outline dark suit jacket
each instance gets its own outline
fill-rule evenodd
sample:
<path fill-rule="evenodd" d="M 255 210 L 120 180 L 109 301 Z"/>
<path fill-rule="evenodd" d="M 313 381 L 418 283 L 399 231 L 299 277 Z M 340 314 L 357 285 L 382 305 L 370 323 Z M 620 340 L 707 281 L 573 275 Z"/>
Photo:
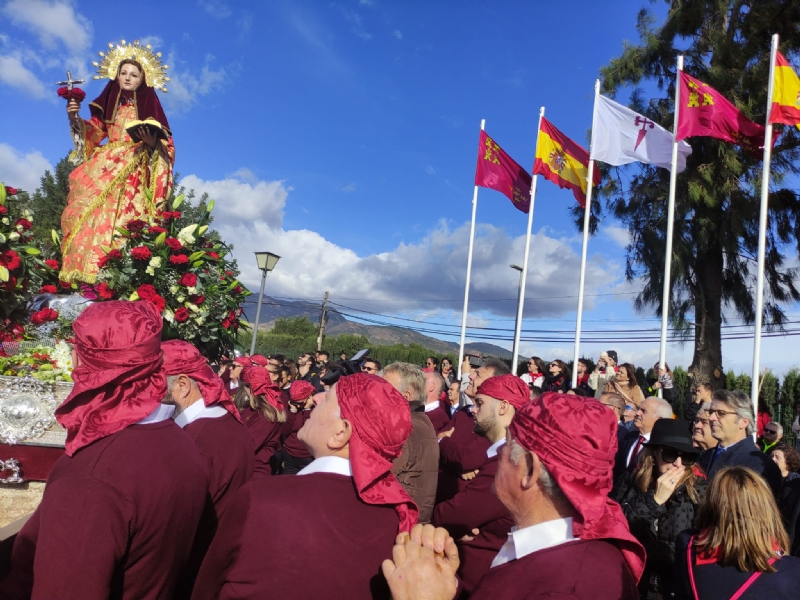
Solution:
<path fill-rule="evenodd" d="M 715 449 L 706 450 L 700 457 L 701 464 L 710 464 L 707 475 L 710 481 L 720 469 L 727 466 L 741 466 L 749 468 L 762 475 L 770 486 L 777 500 L 781 488 L 782 480 L 780 471 L 776 464 L 757 447 L 752 438 L 748 436 L 719 454 L 712 464 L 711 462 Z"/>
<path fill-rule="evenodd" d="M 613 470 L 614 482 L 617 482 L 620 476 L 624 473 L 630 473 L 633 469 L 628 467 L 627 462 L 628 454 L 636 443 L 640 434 L 638 429 L 627 432 L 619 443 L 618 450 L 615 459 L 614 469 Z"/>

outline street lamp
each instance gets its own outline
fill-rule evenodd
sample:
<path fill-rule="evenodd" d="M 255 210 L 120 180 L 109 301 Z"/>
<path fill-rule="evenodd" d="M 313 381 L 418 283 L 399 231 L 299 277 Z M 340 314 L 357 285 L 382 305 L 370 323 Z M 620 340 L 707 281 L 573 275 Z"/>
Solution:
<path fill-rule="evenodd" d="M 256 340 L 264 292 L 265 284 L 268 272 L 272 271 L 281 257 L 275 254 L 268 252 L 255 252 L 258 267 L 262 272 L 262 278 L 253 332 L 250 351 L 251 357 L 255 352 Z"/>
<path fill-rule="evenodd" d="M 522 315 L 520 309 L 523 298 L 522 278 L 523 274 L 523 268 L 515 264 L 511 264 L 510 267 L 520 272 L 520 276 L 518 296 L 517 315 L 515 325 L 515 334 L 513 342 L 512 355 L 512 373 L 516 375 L 517 371 L 517 364 L 519 352 L 519 346 L 520 342 L 519 337 L 520 328 Z"/>

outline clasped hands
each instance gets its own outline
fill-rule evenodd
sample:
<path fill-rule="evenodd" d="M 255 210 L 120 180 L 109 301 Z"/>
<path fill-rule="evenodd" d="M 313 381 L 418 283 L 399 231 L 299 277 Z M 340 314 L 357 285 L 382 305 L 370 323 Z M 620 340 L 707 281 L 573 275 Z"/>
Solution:
<path fill-rule="evenodd" d="M 460 562 L 455 542 L 444 528 L 418 524 L 413 527 L 410 533 L 403 532 L 398 535 L 393 550 L 393 559 L 383 561 L 382 570 L 389 585 L 394 600 L 451 600 L 455 597 L 458 586 L 456 575 Z"/>

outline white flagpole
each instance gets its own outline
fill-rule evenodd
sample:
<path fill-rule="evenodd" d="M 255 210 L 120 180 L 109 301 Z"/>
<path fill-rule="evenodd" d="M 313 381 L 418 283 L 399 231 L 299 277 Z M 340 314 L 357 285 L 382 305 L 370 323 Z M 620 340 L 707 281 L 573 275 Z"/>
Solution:
<path fill-rule="evenodd" d="M 584 301 L 584 297 L 585 277 L 587 254 L 593 185 L 594 160 L 589 159 L 587 178 L 587 190 L 585 204 L 581 264 L 579 280 L 578 302 L 574 350 L 573 369 L 571 387 L 573 388 L 577 387 L 577 367 L 580 356 L 580 342 L 582 323 L 582 316 Z M 600 80 L 598 78 L 595 84 L 595 98 L 594 102 L 596 106 L 600 88 Z M 591 156 L 591 141 L 589 150 Z"/>
<path fill-rule="evenodd" d="M 521 328 L 525 296 L 527 272 L 529 260 L 529 254 L 531 239 L 532 224 L 534 212 L 534 205 L 537 181 L 538 177 L 533 175 L 530 193 L 530 203 L 528 215 L 527 230 L 522 271 L 520 281 L 520 290 L 518 302 L 512 353 L 512 371 L 516 376 L 518 365 L 518 359 L 520 342 Z M 537 149 L 538 147 L 538 138 L 541 127 L 541 122 L 546 108 L 541 107 L 539 117 L 537 132 Z"/>
<path fill-rule="evenodd" d="M 462 374 L 461 366 L 463 361 L 464 355 L 465 339 L 468 308 L 469 293 L 474 242 L 478 194 L 478 186 L 475 185 L 473 194 L 472 205 L 472 213 L 467 266 L 466 278 L 460 338 L 458 365 L 458 377 L 460 382 Z M 485 119 L 481 119 L 480 131 L 485 131 Z"/>
<path fill-rule="evenodd" d="M 680 75 L 683 70 L 684 56 L 680 55 L 677 62 L 675 99 L 674 108 L 673 142 L 670 175 L 670 184 L 668 205 L 665 259 L 664 282 L 662 300 L 662 316 L 659 363 L 663 371 L 666 361 L 666 352 L 671 280 L 671 270 L 675 207 L 676 185 L 678 166 L 678 146 L 677 131 L 679 120 L 681 79 Z M 659 389 L 659 397 L 663 397 L 663 391 Z"/>
<path fill-rule="evenodd" d="M 778 46 L 778 34 L 773 34 L 771 43 L 765 139 L 763 158 L 763 170 L 761 186 L 761 198 L 759 228 L 759 235 L 754 337 L 751 391 L 751 400 L 753 404 L 753 412 L 757 422 L 758 416 L 759 375 L 762 325 L 763 299 L 766 243 L 766 233 L 768 222 L 768 202 L 772 140 L 772 125 L 769 119 L 772 107 L 774 91 L 774 71 Z"/>

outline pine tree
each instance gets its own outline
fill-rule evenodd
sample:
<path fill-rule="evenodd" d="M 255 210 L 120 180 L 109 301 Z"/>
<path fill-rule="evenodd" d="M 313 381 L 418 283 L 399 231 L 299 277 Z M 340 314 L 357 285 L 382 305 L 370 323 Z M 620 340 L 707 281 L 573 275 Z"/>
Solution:
<path fill-rule="evenodd" d="M 48 171 L 41 177 L 40 186 L 30 197 L 30 208 L 34 216 L 33 225 L 34 237 L 46 249 L 52 245 L 51 230 L 61 232 L 61 214 L 66 206 L 69 192 L 69 176 L 75 167 L 65 158 L 59 161 L 52 173 Z"/>
<path fill-rule="evenodd" d="M 755 319 L 754 299 L 762 161 L 729 144 L 709 138 L 690 138 L 693 151 L 677 184 L 670 309 L 672 323 L 688 338 L 694 334 L 694 354 L 690 372 L 696 382 L 710 382 L 717 388 L 725 385 L 721 344 L 722 328 L 727 315 L 735 315 L 749 324 Z M 673 105 L 677 55 L 685 55 L 685 71 L 722 93 L 755 122 L 765 122 L 770 36 L 779 33 L 782 53 L 796 64 L 800 51 L 800 3 L 795 0 L 672 0 L 664 24 L 656 29 L 652 15 L 645 8 L 638 14 L 639 45 L 625 45 L 622 53 L 602 69 L 603 92 L 611 96 L 628 87 L 631 107 L 670 130 L 673 123 Z M 605 205 L 593 203 L 593 227 L 597 225 L 605 209 L 628 226 L 631 241 L 627 249 L 626 277 L 630 280 L 642 279 L 643 288 L 635 300 L 636 310 L 652 309 L 661 314 L 669 171 L 641 165 L 620 169 L 608 169 L 600 195 Z M 795 128 L 777 126 L 778 139 L 773 152 L 769 227 L 767 244 L 764 322 L 767 328 L 780 328 L 785 320 L 782 304 L 800 300 L 800 292 L 795 284 L 798 270 L 787 266 L 786 253 L 800 253 L 800 199 L 796 190 L 786 186 L 788 176 L 800 174 L 800 136 Z M 657 96 L 646 102 L 642 84 L 657 88 Z"/>

